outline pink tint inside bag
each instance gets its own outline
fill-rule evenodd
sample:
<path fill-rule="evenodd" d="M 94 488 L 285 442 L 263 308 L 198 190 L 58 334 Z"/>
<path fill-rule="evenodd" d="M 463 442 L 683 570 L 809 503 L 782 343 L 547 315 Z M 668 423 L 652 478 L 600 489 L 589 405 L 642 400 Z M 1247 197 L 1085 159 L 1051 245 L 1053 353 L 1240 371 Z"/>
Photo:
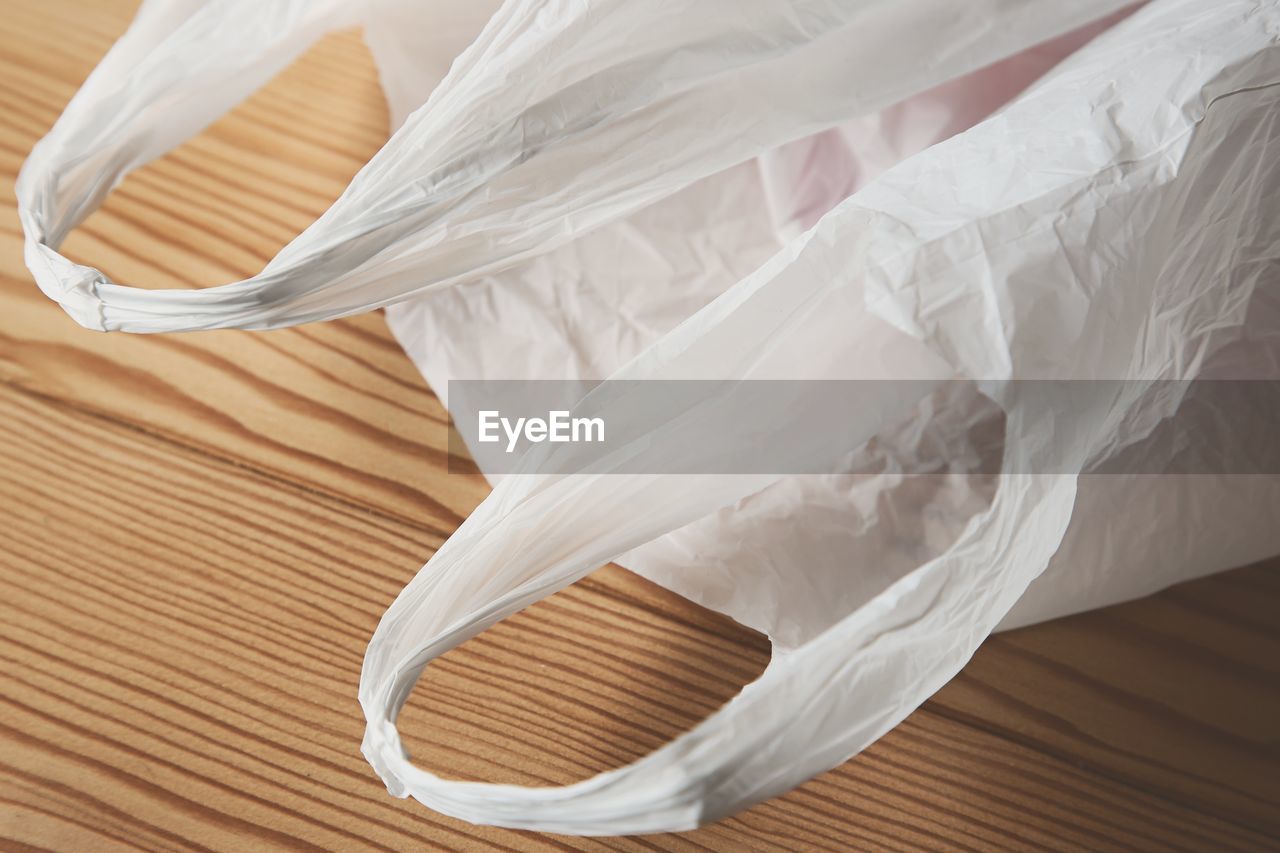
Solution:
<path fill-rule="evenodd" d="M 810 228 L 829 210 L 895 164 L 943 140 L 967 130 L 1000 109 L 1066 57 L 1143 6 L 1141 2 L 1115 14 L 909 98 L 882 111 L 776 148 L 757 159 L 761 181 L 775 228 L 785 239 Z"/>

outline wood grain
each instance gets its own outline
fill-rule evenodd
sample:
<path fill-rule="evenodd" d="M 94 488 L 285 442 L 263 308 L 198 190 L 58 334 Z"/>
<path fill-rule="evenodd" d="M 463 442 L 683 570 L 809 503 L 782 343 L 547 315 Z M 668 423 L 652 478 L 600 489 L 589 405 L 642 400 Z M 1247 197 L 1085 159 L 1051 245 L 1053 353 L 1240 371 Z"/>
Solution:
<path fill-rule="evenodd" d="M 478 477 L 447 473 L 446 415 L 375 315 L 275 332 L 150 336 L 100 335 L 79 329 L 37 291 L 24 269 L 11 186 L 23 159 L 131 16 L 133 2 L 2 0 L 7 27 L 0 35 L 0 169 L 5 213 L 0 222 L 0 840 L 5 849 L 571 849 L 1275 849 L 1280 832 L 1280 579 L 1274 562 L 1176 588 L 1149 599 L 992 638 L 950 686 L 864 754 L 790 794 L 699 832 L 625 839 L 578 839 L 473 827 L 388 796 L 359 753 L 362 717 L 354 697 L 363 648 L 385 606 L 487 491 Z M 765 639 L 610 566 L 443 657 L 414 696 L 402 727 L 416 761 L 454 778 L 560 785 L 635 759 L 705 717 L 765 667 Z M 68 254 L 138 286 L 204 286 L 251 275 L 327 206 L 385 137 L 385 113 L 371 64 L 355 33 L 328 37 L 270 85 L 186 145 L 129 178 L 65 246 Z"/>
<path fill-rule="evenodd" d="M 570 843 L 529 834 L 471 828 L 386 796 L 356 750 L 362 727 L 354 697 L 361 653 L 376 620 L 432 544 L 425 530 L 296 487 L 29 393 L 3 387 L 0 429 L 0 497 L 9 529 L 0 552 L 5 578 L 0 772 L 6 780 L 6 833 L 56 820 L 65 832 L 97 832 L 160 847 L 179 837 L 217 848 L 302 843 L 341 849 L 475 841 L 521 849 Z M 542 602 L 441 659 L 413 703 L 403 725 L 416 759 L 453 777 L 530 784 L 562 784 L 634 759 L 702 718 L 763 669 L 768 650 L 759 638 L 649 587 L 638 601 L 614 569 Z M 1094 846 L 1101 841 L 1138 848 L 1263 846 L 1264 835 L 1108 778 L 1105 774 L 925 708 L 859 759 L 797 791 L 713 828 L 668 839 L 666 846 L 891 847 Z M 42 828 L 23 840 L 39 844 Z"/>
<path fill-rule="evenodd" d="M 448 477 L 446 414 L 376 316 L 253 335 L 219 331 L 181 336 L 89 335 L 62 316 L 32 284 L 22 262 L 21 235 L 16 216 L 9 214 L 0 235 L 0 310 L 7 319 L 0 331 L 0 377 L 189 442 L 223 458 L 241 460 L 326 494 L 359 495 L 362 502 L 415 522 L 432 524 L 443 539 L 487 492 L 480 478 Z M 364 161 L 386 140 L 385 108 L 370 59 L 357 37 L 332 38 L 285 71 L 279 79 L 189 143 L 131 176 L 66 240 L 66 255 L 101 268 L 118 281 L 141 286 L 178 287 L 224 283 L 255 274 L 277 250 L 324 211 Z M 133 12 L 131 3 L 102 4 L 5 2 L 15 28 L 3 51 L 7 79 L 0 85 L 0 104 L 11 120 L 0 149 L 7 202 L 12 208 L 12 182 L 26 153 L 51 123 Z M 315 141 L 331 140 L 342 150 L 333 153 Z M 59 27 L 39 26 L 46 18 L 62 22 Z"/>

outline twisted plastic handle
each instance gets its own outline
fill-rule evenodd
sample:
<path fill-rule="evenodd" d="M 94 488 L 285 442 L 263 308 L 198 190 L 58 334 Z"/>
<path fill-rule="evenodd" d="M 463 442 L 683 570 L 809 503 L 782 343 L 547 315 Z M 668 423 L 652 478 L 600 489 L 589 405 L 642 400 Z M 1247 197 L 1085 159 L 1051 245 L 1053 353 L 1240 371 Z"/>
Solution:
<path fill-rule="evenodd" d="M 877 739 L 954 675 L 1051 558 L 1071 513 L 1075 477 L 1003 477 L 996 503 L 941 557 L 911 573 L 813 641 L 772 662 L 762 676 L 699 726 L 636 762 L 565 787 L 537 788 L 445 780 L 411 763 L 401 744 L 395 721 L 410 690 L 431 661 L 505 617 L 563 587 L 662 528 L 676 525 L 709 502 L 731 496 L 733 488 L 725 483 L 714 498 L 710 483 L 684 483 L 680 479 L 577 475 L 545 483 L 537 478 L 508 478 L 411 583 L 384 616 L 367 652 L 359 693 L 368 723 L 362 751 L 395 796 L 412 796 L 433 809 L 472 822 L 560 833 L 605 835 L 688 830 L 778 794 L 843 761 Z M 653 518 L 655 524 L 619 529 L 614 516 L 622 502 L 636 518 Z M 544 486 L 521 498 L 514 493 L 533 479 Z M 1037 536 L 1016 536 L 1014 531 L 1036 529 Z M 696 503 L 680 496 L 697 493 Z"/>
<path fill-rule="evenodd" d="M 326 31 L 380 18 L 406 0 L 150 0 L 25 163 L 16 188 L 29 266 L 42 290 L 81 324 L 92 329 L 155 332 L 226 328 L 264 329 L 354 314 L 487 274 L 539 254 L 769 148 L 875 110 L 1113 11 L 1126 0 L 984 0 L 957 7 L 952 0 L 796 0 L 704 0 L 692 15 L 677 0 L 508 0 L 436 89 L 359 174 L 329 211 L 278 254 L 258 276 L 205 290 L 135 290 L 57 253 L 63 239 L 127 173 L 179 145 L 262 84 Z M 397 93 L 409 87 L 404 80 L 387 81 Z"/>

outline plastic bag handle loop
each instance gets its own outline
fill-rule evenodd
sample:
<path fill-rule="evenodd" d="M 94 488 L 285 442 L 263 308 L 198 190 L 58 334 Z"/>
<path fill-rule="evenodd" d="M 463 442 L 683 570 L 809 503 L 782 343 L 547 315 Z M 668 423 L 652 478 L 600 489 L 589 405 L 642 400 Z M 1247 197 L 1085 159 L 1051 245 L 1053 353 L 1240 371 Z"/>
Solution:
<path fill-rule="evenodd" d="M 528 579 L 503 591 L 468 589 L 463 580 L 467 563 L 485 563 L 504 552 L 493 543 L 512 537 L 491 526 L 488 537 L 462 530 L 394 603 L 379 626 L 365 660 L 360 697 L 368 721 L 362 751 L 395 796 L 412 796 L 431 808 L 464 820 L 536 831 L 596 835 L 690 830 L 792 788 L 816 773 L 839 764 L 890 729 L 957 672 L 1049 560 L 1064 529 L 1075 494 L 1075 476 L 1031 475 L 1004 478 L 990 511 L 975 518 L 951 549 L 908 575 L 818 637 L 771 662 L 759 678 L 697 726 L 635 762 L 567 786 L 538 788 L 445 780 L 412 764 L 402 745 L 395 720 L 410 690 L 431 661 L 497 622 L 590 572 L 595 556 L 517 571 Z M 462 614 L 419 644 L 386 650 L 421 622 L 444 613 Z M 1017 537 L 1022 525 L 1044 525 L 1044 537 Z M 796 725 L 813 706 L 827 707 L 829 712 Z M 613 533 L 612 547 L 633 545 Z"/>
<path fill-rule="evenodd" d="M 146 0 L 130 26 L 81 87 L 47 136 L 36 145 L 22 170 L 15 189 L 25 236 L 25 260 L 41 289 L 84 327 L 104 331 L 122 328 L 145 332 L 237 325 L 262 312 L 264 295 L 280 286 L 269 272 L 248 280 L 200 290 L 141 290 L 115 284 L 98 269 L 71 261 L 57 252 L 65 236 L 91 213 L 129 172 L 154 160 L 197 133 L 283 69 L 326 32 L 359 23 L 359 5 L 332 0 L 303 3 L 264 3 L 259 0 Z M 226 26 L 227 21 L 253 21 L 251 26 Z"/>
<path fill-rule="evenodd" d="M 535 256 L 767 149 L 872 111 L 1116 10 L 1128 0 L 1083 0 L 1069 5 L 1040 0 L 987 0 L 958 13 L 952 0 L 920 0 L 903 12 L 890 0 L 815 0 L 779 5 L 771 0 L 720 0 L 672 32 L 667 5 L 622 0 L 506 2 L 428 100 L 353 181 L 335 205 L 251 279 L 201 290 L 136 290 L 57 253 L 63 239 L 129 171 L 153 160 L 197 132 L 274 75 L 326 31 L 358 23 L 381 9 L 374 0 L 149 0 L 25 164 L 15 189 L 26 239 L 26 261 L 42 290 L 88 329 L 142 332 L 273 328 L 358 313 L 490 273 Z M 653 127 L 663 127 L 665 154 L 624 160 L 623 153 L 651 151 Z M 792 81 L 803 73 L 813 90 L 799 99 Z M 768 38 L 743 38 L 747 19 Z M 621 46 L 600 58 L 590 46 L 607 43 Z M 881 51 L 902 38 L 912 51 Z M 751 102 L 734 103 L 748 89 Z M 847 79 L 868 81 L 851 90 Z M 991 26 L 992 15 L 1010 26 Z"/>

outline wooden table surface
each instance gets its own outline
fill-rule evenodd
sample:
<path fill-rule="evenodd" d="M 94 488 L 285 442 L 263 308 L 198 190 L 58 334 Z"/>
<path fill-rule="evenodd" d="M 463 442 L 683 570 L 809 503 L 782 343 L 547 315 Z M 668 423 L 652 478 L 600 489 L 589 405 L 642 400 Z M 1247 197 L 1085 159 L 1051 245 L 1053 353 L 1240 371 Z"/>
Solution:
<path fill-rule="evenodd" d="M 1126 605 L 993 637 L 953 682 L 866 753 L 787 795 L 696 833 L 616 839 L 578 839 L 471 826 L 389 796 L 359 753 L 363 722 L 355 696 L 363 651 L 381 612 L 487 491 L 479 478 L 446 473 L 446 414 L 389 335 L 380 314 L 268 333 L 224 332 L 159 336 L 102 335 L 80 329 L 40 294 L 24 268 L 12 187 L 19 165 L 132 15 L 132 0 L 0 0 L 3 205 L 0 274 L 0 848 L 445 849 L 1277 849 L 1280 841 L 1280 563 L 1241 569 Z M 445 656 L 419 688 L 402 727 L 417 761 L 451 777 L 536 784 L 565 784 L 634 759 L 699 721 L 764 669 L 769 651 L 765 639 L 610 566 Z M 356 33 L 329 36 L 262 91 L 191 142 L 134 175 L 66 242 L 65 253 L 139 286 L 204 286 L 249 276 L 324 209 L 386 137 L 386 115 L 370 60 Z"/>

